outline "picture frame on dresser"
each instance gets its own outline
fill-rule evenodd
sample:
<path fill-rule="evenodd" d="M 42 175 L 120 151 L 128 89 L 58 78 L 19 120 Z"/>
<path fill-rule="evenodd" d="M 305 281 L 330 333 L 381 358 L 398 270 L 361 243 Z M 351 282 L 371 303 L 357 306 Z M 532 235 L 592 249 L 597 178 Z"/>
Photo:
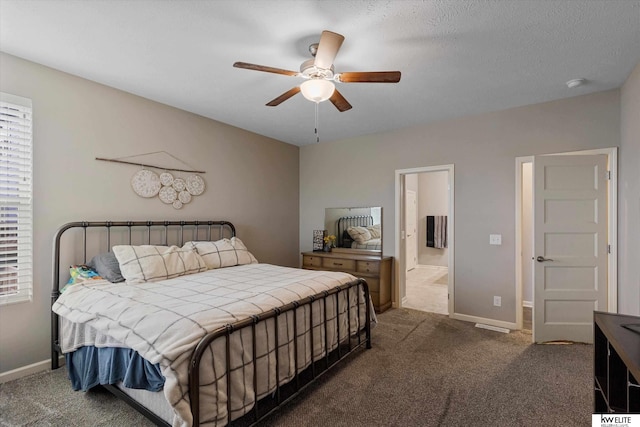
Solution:
<path fill-rule="evenodd" d="M 326 236 L 327 232 L 326 230 L 313 230 L 313 251 L 322 251 L 324 246 L 324 237 Z"/>

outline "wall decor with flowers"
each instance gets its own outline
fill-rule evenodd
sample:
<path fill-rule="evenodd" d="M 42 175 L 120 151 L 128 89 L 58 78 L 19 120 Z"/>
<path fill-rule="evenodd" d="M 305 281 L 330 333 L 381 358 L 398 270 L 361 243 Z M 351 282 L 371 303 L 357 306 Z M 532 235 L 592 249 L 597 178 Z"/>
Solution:
<path fill-rule="evenodd" d="M 203 194 L 205 190 L 205 181 L 200 175 L 206 172 L 195 170 L 178 158 L 164 151 L 155 152 L 119 158 L 106 158 L 96 157 L 96 160 L 136 165 L 142 168 L 133 175 L 131 181 L 131 187 L 138 196 L 145 198 L 153 198 L 157 196 L 163 203 L 171 205 L 176 209 L 180 209 L 193 200 L 193 197 Z M 159 161 L 155 165 L 144 162 L 136 161 L 132 159 L 137 158 L 162 155 L 180 163 L 189 168 L 178 168 L 158 165 Z M 157 169 L 163 172 L 157 173 L 149 169 Z"/>

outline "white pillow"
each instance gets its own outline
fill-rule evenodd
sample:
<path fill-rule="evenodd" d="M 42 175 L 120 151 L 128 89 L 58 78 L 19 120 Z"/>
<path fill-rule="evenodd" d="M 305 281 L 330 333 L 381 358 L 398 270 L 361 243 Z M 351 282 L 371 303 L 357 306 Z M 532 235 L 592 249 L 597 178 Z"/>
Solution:
<path fill-rule="evenodd" d="M 359 226 L 348 227 L 347 231 L 351 238 L 355 241 L 360 244 L 364 244 L 364 243 L 372 238 L 371 234 L 367 228 Z"/>
<path fill-rule="evenodd" d="M 376 239 L 381 238 L 381 224 L 378 224 L 374 225 L 366 227 L 369 232 L 370 232 L 371 236 L 371 238 Z"/>
<path fill-rule="evenodd" d="M 122 245 L 113 246 L 113 252 L 119 263 L 122 275 L 128 284 L 132 284 L 163 280 L 199 272 L 206 271 L 206 264 L 197 252 L 192 249 L 187 249 L 176 246 L 164 246 L 144 245 L 140 246 Z"/>
<path fill-rule="evenodd" d="M 229 239 L 223 239 L 216 241 L 194 241 L 185 243 L 183 247 L 194 248 L 203 259 L 208 269 L 213 269 L 254 263 L 258 263 L 257 259 L 251 254 L 241 240 L 236 237 Z"/>

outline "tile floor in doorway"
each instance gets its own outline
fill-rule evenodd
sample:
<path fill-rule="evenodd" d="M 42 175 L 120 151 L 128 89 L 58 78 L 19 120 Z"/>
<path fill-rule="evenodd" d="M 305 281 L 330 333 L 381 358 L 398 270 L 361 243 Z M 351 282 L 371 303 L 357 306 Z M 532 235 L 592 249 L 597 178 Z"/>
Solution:
<path fill-rule="evenodd" d="M 525 330 L 529 332 L 531 332 L 532 328 L 532 308 L 530 307 L 523 307 L 523 330 Z"/>
<path fill-rule="evenodd" d="M 410 308 L 422 311 L 444 314 L 448 314 L 448 273 L 446 268 L 440 268 L 432 266 L 424 266 L 420 265 L 406 273 L 406 302 L 403 303 L 403 307 Z"/>

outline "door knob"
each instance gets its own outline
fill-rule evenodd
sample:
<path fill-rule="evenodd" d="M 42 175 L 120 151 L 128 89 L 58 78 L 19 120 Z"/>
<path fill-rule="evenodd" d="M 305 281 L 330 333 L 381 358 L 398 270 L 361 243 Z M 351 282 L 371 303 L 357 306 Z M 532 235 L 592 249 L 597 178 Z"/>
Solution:
<path fill-rule="evenodd" d="M 539 262 L 552 261 L 553 261 L 553 259 L 549 259 L 542 257 L 544 256 L 539 256 L 535 259 Z"/>

